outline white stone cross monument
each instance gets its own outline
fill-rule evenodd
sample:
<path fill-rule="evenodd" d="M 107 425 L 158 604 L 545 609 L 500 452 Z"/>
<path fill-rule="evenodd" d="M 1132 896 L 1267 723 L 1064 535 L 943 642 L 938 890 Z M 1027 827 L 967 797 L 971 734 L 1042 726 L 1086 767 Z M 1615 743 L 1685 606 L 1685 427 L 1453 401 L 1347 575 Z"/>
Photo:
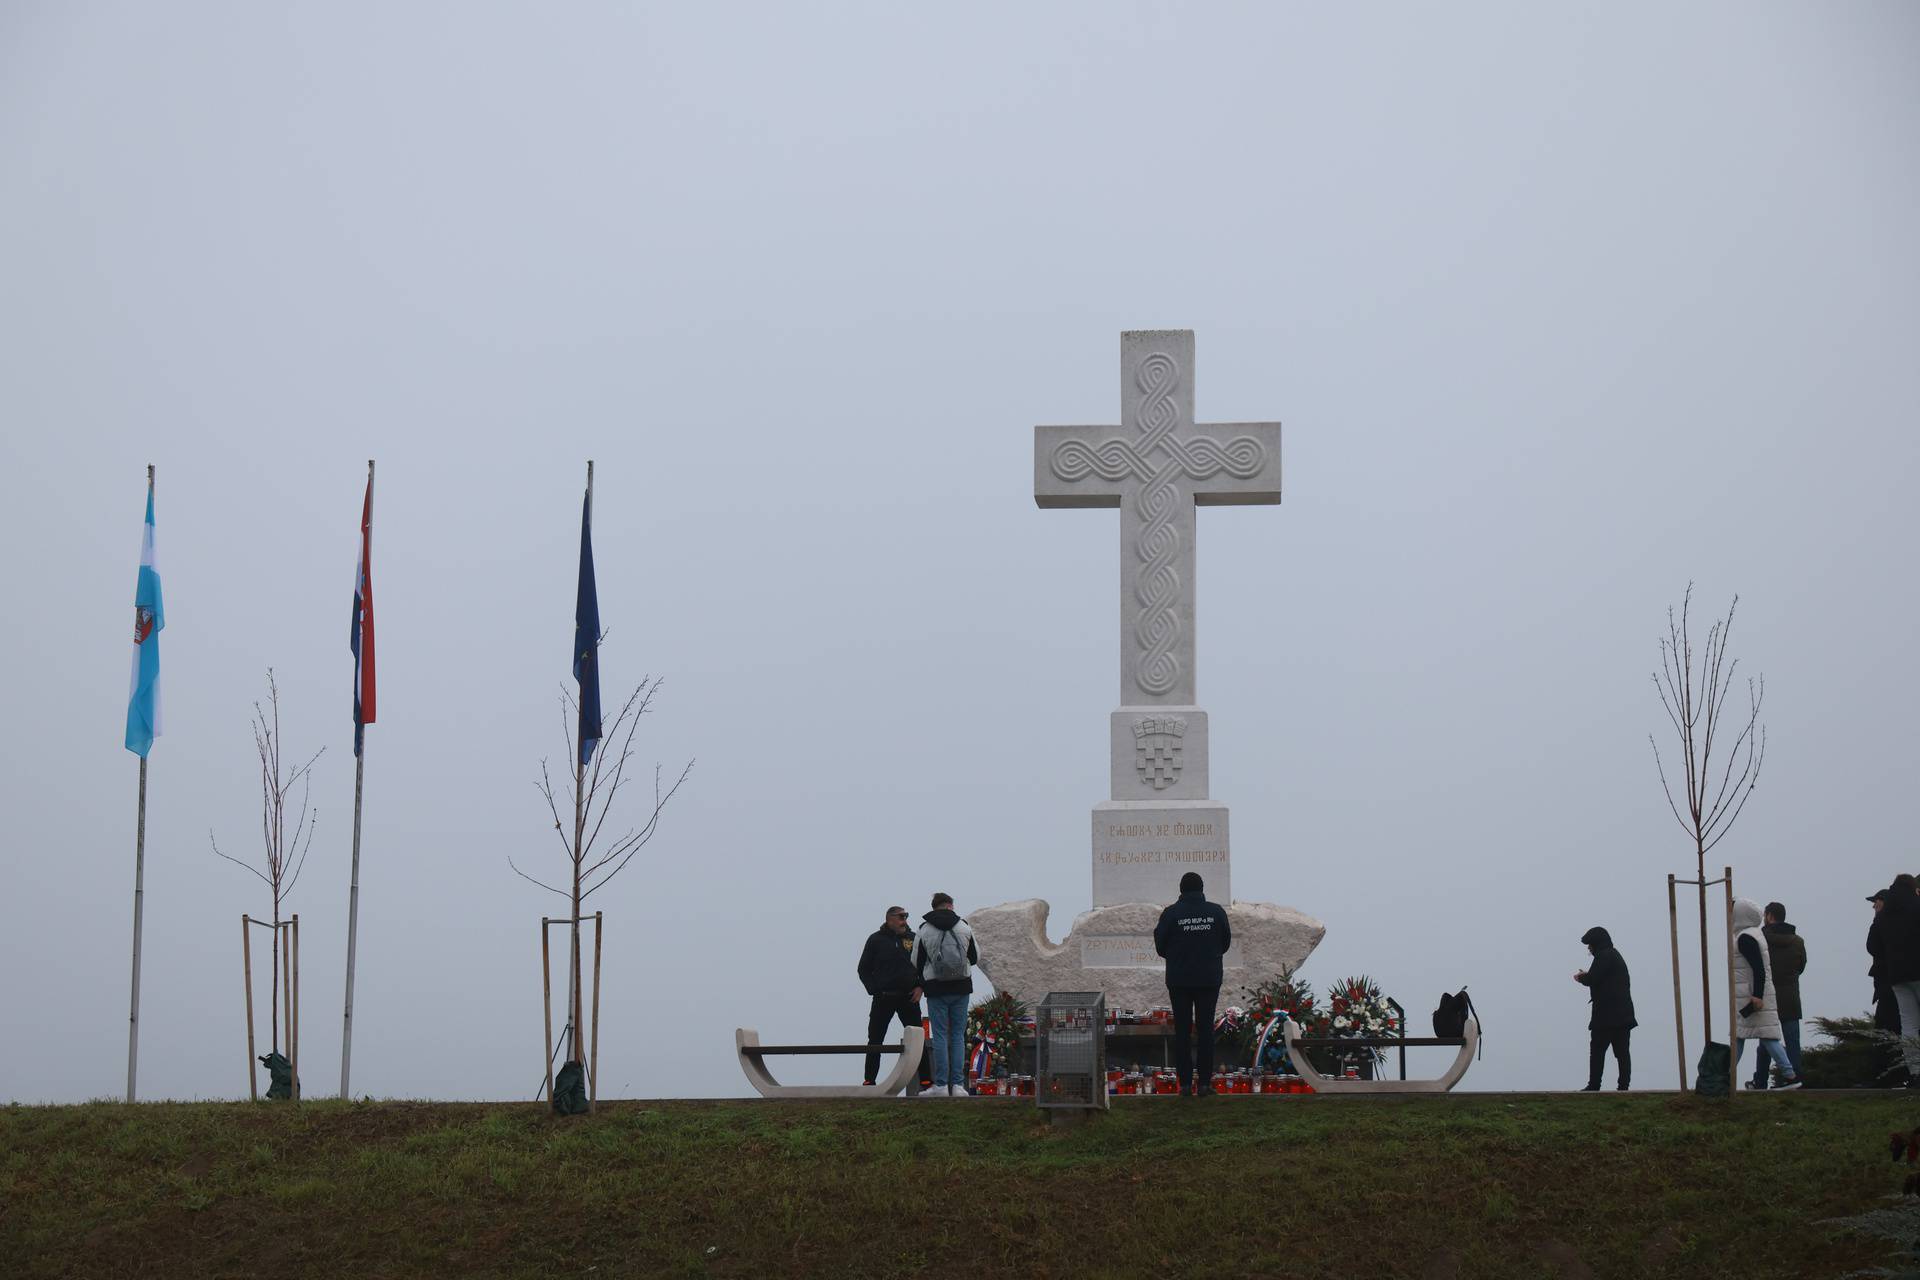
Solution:
<path fill-rule="evenodd" d="M 1093 910 L 1080 916 L 1065 944 L 1045 939 L 1046 903 L 1030 900 L 976 912 L 970 918 L 983 940 L 983 965 L 997 987 L 1027 999 L 1080 982 L 1136 1009 L 1165 1000 L 1150 931 L 1161 907 L 1174 900 L 1182 873 L 1198 871 L 1212 900 L 1230 904 L 1237 943 L 1228 966 L 1259 969 L 1256 979 L 1304 959 L 1325 932 L 1318 923 L 1288 909 L 1231 900 L 1227 809 L 1209 798 L 1208 718 L 1197 704 L 1195 649 L 1196 505 L 1275 504 L 1280 501 L 1280 423 L 1194 424 L 1194 334 L 1187 330 L 1124 331 L 1121 338 L 1122 426 L 1037 426 L 1033 493 L 1040 507 L 1119 507 L 1120 515 L 1120 706 L 1110 716 L 1111 796 L 1091 811 Z"/>

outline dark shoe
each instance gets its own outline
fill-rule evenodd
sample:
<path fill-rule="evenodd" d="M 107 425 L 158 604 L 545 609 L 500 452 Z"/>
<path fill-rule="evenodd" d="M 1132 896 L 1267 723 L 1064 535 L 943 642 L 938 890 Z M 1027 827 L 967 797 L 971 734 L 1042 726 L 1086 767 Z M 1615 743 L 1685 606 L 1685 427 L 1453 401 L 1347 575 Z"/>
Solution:
<path fill-rule="evenodd" d="M 1616 1086 L 1616 1091 L 1623 1092 L 1629 1091 L 1629 1085 L 1623 1081 Z"/>
<path fill-rule="evenodd" d="M 875 1087 L 876 1082 L 872 1080 L 866 1080 L 862 1082 L 863 1087 Z"/>
<path fill-rule="evenodd" d="M 1793 1090 L 1797 1090 L 1803 1088 L 1803 1081 L 1797 1077 L 1793 1077 L 1773 1087 L 1778 1091 Z"/>
<path fill-rule="evenodd" d="M 1768 1083 L 1749 1081 L 1744 1083 L 1744 1088 L 1751 1091 L 1765 1091 L 1769 1088 Z"/>
<path fill-rule="evenodd" d="M 1194 1096 L 1192 1088 L 1182 1086 L 1178 1091 L 1178 1096 L 1184 1098 L 1190 1098 Z"/>
<path fill-rule="evenodd" d="M 1588 1092 L 1599 1091 L 1601 1086 L 1598 1082 L 1592 1082 L 1585 1086 L 1579 1091 Z"/>
<path fill-rule="evenodd" d="M 1215 1090 L 1210 1086 L 1200 1086 L 1196 1091 L 1198 1096 L 1209 1097 L 1215 1095 Z"/>

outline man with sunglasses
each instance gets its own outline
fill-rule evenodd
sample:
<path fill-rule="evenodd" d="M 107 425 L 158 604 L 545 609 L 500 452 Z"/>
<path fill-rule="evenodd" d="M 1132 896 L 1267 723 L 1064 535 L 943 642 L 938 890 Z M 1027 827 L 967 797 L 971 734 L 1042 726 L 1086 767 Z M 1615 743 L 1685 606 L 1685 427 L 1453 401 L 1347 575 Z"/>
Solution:
<path fill-rule="evenodd" d="M 871 998 L 866 1045 L 881 1045 L 893 1021 L 897 1017 L 903 1027 L 924 1027 L 920 1009 L 921 981 L 911 959 L 914 937 L 908 926 L 908 912 L 901 906 L 889 906 L 882 926 L 867 938 L 856 972 Z M 880 1055 L 871 1051 L 865 1056 L 863 1081 L 867 1086 L 876 1083 Z M 918 1073 L 923 1088 L 931 1082 L 929 1057 L 924 1049 Z"/>

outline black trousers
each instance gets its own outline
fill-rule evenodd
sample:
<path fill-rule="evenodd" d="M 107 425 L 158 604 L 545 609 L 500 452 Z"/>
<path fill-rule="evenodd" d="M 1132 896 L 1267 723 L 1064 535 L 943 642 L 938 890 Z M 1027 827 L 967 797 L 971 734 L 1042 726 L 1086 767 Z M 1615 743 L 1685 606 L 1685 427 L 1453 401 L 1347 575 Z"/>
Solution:
<path fill-rule="evenodd" d="M 1589 1084 L 1596 1088 L 1600 1085 L 1606 1052 L 1611 1047 L 1616 1060 L 1619 1088 L 1629 1088 L 1631 1073 L 1630 1034 L 1631 1027 L 1606 1030 L 1590 1030 L 1590 1063 Z"/>
<path fill-rule="evenodd" d="M 908 998 L 907 993 L 883 993 L 872 997 L 867 1033 L 866 1044 L 873 1045 L 884 1043 L 891 1024 L 897 1016 L 902 1027 L 923 1028 L 923 1020 L 918 1002 Z M 880 1054 L 870 1053 L 865 1056 L 863 1082 L 872 1083 L 876 1081 Z M 930 1059 L 924 1047 L 918 1076 L 923 1084 L 930 1081 Z"/>
<path fill-rule="evenodd" d="M 1874 1028 L 1899 1034 L 1902 1029 L 1898 1006 L 1890 987 L 1884 987 L 1876 981 L 1875 989 Z M 1885 1078 L 1894 1082 L 1901 1082 L 1909 1078 L 1900 1052 L 1896 1046 L 1886 1051 L 1884 1061 L 1893 1065 L 1893 1071 Z"/>
<path fill-rule="evenodd" d="M 1173 1054 L 1180 1087 L 1184 1090 L 1194 1087 L 1197 1072 L 1198 1084 L 1210 1087 L 1212 1082 L 1214 1049 L 1214 1020 L 1219 991 L 1219 986 L 1168 986 L 1174 1017 Z"/>

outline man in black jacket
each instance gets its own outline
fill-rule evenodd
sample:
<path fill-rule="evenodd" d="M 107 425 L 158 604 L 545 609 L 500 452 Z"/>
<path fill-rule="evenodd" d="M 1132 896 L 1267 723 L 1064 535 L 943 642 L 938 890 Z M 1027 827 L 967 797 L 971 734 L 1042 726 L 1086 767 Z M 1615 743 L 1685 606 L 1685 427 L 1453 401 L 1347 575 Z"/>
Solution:
<path fill-rule="evenodd" d="M 901 906 L 889 906 L 883 925 L 867 938 L 856 971 L 871 1000 L 866 1045 L 881 1045 L 892 1021 L 897 1017 L 903 1027 L 924 1027 L 919 1004 L 921 983 L 910 958 L 915 938 L 908 927 L 908 912 Z M 876 1082 L 880 1055 L 871 1052 L 865 1056 L 863 1081 L 869 1086 Z M 929 1061 L 924 1050 L 919 1072 L 923 1086 L 929 1082 Z"/>
<path fill-rule="evenodd" d="M 1174 1014 L 1174 1058 L 1181 1096 L 1212 1095 L 1213 1023 L 1223 972 L 1222 958 L 1232 942 L 1227 911 L 1205 899 L 1202 877 L 1190 871 L 1181 878 L 1179 900 L 1164 909 L 1154 932 L 1156 951 L 1166 960 L 1166 979 Z M 1197 1054 L 1190 1057 L 1191 1042 L 1197 1030 Z"/>
<path fill-rule="evenodd" d="M 1901 1029 L 1900 1012 L 1886 974 L 1885 906 L 1889 892 L 1883 888 L 1867 898 L 1875 913 L 1868 933 L 1866 946 L 1872 961 L 1868 972 L 1873 984 L 1873 1024 L 1876 1029 L 1891 1032 L 1897 1036 Z M 1896 1062 L 1891 1074 L 1895 1085 L 1905 1086 L 1908 1076 L 1898 1049 L 1893 1048 L 1889 1059 Z"/>
<path fill-rule="evenodd" d="M 1920 1021 L 1920 897 L 1916 897 L 1916 878 L 1904 873 L 1896 877 L 1888 889 L 1885 903 L 1874 925 L 1882 935 L 1883 947 L 1878 967 L 1889 986 L 1899 1012 L 1903 1055 L 1908 1075 L 1907 1088 L 1920 1088 Z"/>
<path fill-rule="evenodd" d="M 1590 1021 L 1590 1079 L 1582 1091 L 1599 1091 L 1606 1052 L 1610 1047 L 1615 1055 L 1618 1091 L 1628 1091 L 1631 1076 L 1630 1031 L 1637 1023 L 1632 1002 L 1628 967 L 1604 927 L 1592 927 L 1579 940 L 1588 947 L 1594 958 L 1591 968 L 1577 971 L 1574 980 L 1589 987 L 1592 1010 Z"/>

